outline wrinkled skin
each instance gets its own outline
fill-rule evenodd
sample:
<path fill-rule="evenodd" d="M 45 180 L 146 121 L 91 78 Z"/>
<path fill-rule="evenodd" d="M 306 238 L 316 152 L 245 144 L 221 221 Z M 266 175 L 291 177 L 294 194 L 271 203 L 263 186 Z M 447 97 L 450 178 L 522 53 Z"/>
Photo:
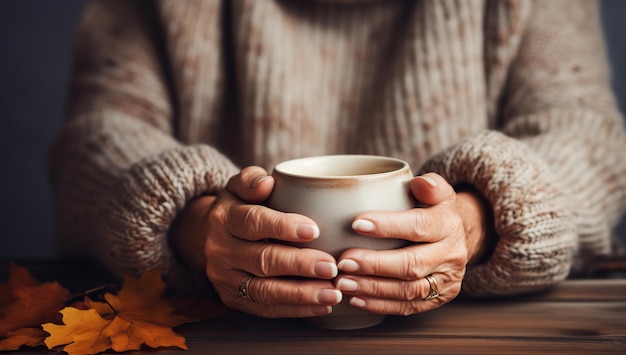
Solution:
<path fill-rule="evenodd" d="M 346 250 L 337 261 L 325 252 L 307 248 L 299 248 L 267 241 L 269 239 L 296 242 L 311 241 L 319 235 L 319 230 L 312 220 L 302 215 L 278 212 L 262 205 L 273 189 L 274 181 L 263 168 L 249 166 L 232 178 L 225 189 L 217 196 L 203 196 L 191 202 L 181 214 L 174 230 L 173 247 L 196 269 L 204 271 L 225 304 L 233 309 L 268 318 L 317 316 L 327 314 L 346 296 L 351 305 L 376 313 L 407 315 L 431 310 L 451 301 L 458 295 L 467 264 L 482 257 L 485 249 L 485 207 L 478 196 L 470 192 L 457 193 L 441 176 L 431 173 L 412 179 L 410 185 L 415 198 L 426 206 L 400 212 L 369 211 L 355 216 L 353 226 L 356 232 L 368 237 L 404 239 L 412 243 L 400 249 L 381 251 L 358 249 Z M 253 301 L 242 298 L 238 292 L 240 282 L 249 274 L 257 276 L 250 281 L 248 289 Z M 431 287 L 425 277 L 430 274 L 435 278 L 441 297 L 424 301 Z"/>

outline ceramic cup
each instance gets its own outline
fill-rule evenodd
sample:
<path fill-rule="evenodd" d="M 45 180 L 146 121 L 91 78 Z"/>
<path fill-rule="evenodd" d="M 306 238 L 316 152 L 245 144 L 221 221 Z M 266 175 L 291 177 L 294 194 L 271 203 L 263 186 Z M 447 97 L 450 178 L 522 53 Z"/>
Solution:
<path fill-rule="evenodd" d="M 351 225 L 355 216 L 363 211 L 398 211 L 410 209 L 415 206 L 415 201 L 410 191 L 409 182 L 413 176 L 409 163 L 389 157 L 365 155 L 328 155 L 291 160 L 277 164 L 271 173 L 275 180 L 275 187 L 267 203 L 269 207 L 280 211 L 297 213 L 307 216 L 316 222 L 320 229 L 320 237 L 309 243 L 292 243 L 297 246 L 322 250 L 338 258 L 342 252 L 349 248 L 365 248 L 379 250 L 397 248 L 407 244 L 402 240 L 372 238 L 359 235 L 352 230 Z M 384 315 L 375 314 L 349 306 L 346 300 L 333 308 L 331 315 L 308 319 L 315 326 L 328 329 L 356 329 L 369 327 L 378 324 L 384 320 Z"/>

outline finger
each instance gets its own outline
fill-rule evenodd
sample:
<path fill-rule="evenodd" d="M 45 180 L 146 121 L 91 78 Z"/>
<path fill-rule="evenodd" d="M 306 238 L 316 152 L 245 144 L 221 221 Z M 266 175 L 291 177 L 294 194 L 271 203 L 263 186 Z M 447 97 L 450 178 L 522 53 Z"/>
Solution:
<path fill-rule="evenodd" d="M 367 275 L 392 278 L 400 280 L 414 281 L 424 277 L 429 274 L 436 272 L 446 273 L 461 278 L 464 273 L 467 260 L 466 250 L 463 246 L 453 247 L 443 243 L 427 243 L 425 244 L 418 244 L 394 250 L 386 250 L 378 251 L 366 249 L 349 249 L 342 254 L 337 265 L 339 270 L 345 273 L 357 275 Z"/>
<path fill-rule="evenodd" d="M 286 317 L 309 317 L 329 314 L 332 310 L 331 306 L 340 303 L 342 298 L 341 292 L 334 288 L 331 282 L 315 280 L 290 280 L 274 278 L 263 278 L 253 277 L 246 285 L 246 290 L 251 299 L 243 298 L 239 292 L 240 284 L 248 274 L 236 271 L 229 273 L 229 282 L 222 284 L 218 283 L 218 291 L 224 303 L 229 307 L 260 316 L 269 318 Z"/>
<path fill-rule="evenodd" d="M 376 277 L 364 276 L 340 275 L 335 282 L 336 287 L 343 293 L 352 296 L 378 298 L 383 299 L 405 301 L 424 300 L 431 292 L 431 285 L 426 278 L 422 278 L 412 281 L 408 281 Z M 436 280 L 436 290 L 443 299 L 451 299 L 457 296 L 460 291 L 460 283 L 461 279 L 452 279 L 444 273 L 437 273 L 431 276 Z"/>
<path fill-rule="evenodd" d="M 335 305 L 341 302 L 342 298 L 342 293 L 334 287 L 331 281 L 294 279 L 272 278 L 266 278 L 254 277 L 249 284 L 249 290 L 251 298 L 258 303 L 268 305 L 274 304 L 309 305 Z"/>
<path fill-rule="evenodd" d="M 391 212 L 370 211 L 362 213 L 356 216 L 351 226 L 357 233 L 373 237 L 402 239 L 414 242 L 436 242 L 448 236 L 462 233 L 462 221 L 459 214 L 454 211 L 451 206 L 443 204 L 426 208 L 415 208 L 407 211 Z"/>
<path fill-rule="evenodd" d="M 263 168 L 256 166 L 245 167 L 239 174 L 234 176 L 228 181 L 227 190 L 244 201 L 251 203 L 260 203 L 268 198 L 274 186 L 274 180 Z"/>
<path fill-rule="evenodd" d="M 410 183 L 411 190 L 418 201 L 428 205 L 435 205 L 447 200 L 453 200 L 455 195 L 454 189 L 452 187 L 443 177 L 435 173 L 426 173 L 426 174 L 413 178 Z"/>
<path fill-rule="evenodd" d="M 337 276 L 338 272 L 335 259 L 331 255 L 316 249 L 301 248 L 275 243 L 252 243 L 234 239 L 228 252 L 228 257 L 223 259 L 231 261 L 231 268 L 245 271 L 251 274 L 263 277 L 289 276 L 306 278 L 331 279 Z"/>
<path fill-rule="evenodd" d="M 343 274 L 338 276 L 335 282 L 336 287 L 342 292 L 352 296 L 357 295 L 363 297 L 370 297 L 410 301 L 417 299 L 423 299 L 428 295 L 430 290 L 429 283 L 424 278 L 416 280 L 409 281 L 378 277 L 368 276 L 356 276 Z"/>
<path fill-rule="evenodd" d="M 440 297 L 427 301 L 420 300 L 404 301 L 384 299 L 369 297 L 354 296 L 349 298 L 348 302 L 351 306 L 368 311 L 372 313 L 392 315 L 400 315 L 407 316 L 428 311 L 437 308 L 446 303 L 446 300 Z"/>
<path fill-rule="evenodd" d="M 228 233 L 247 240 L 261 240 L 267 238 L 271 238 L 286 241 L 300 242 L 309 241 L 318 238 L 320 233 L 319 227 L 309 218 L 299 214 L 280 212 L 261 205 L 251 205 L 239 203 L 238 201 L 232 201 L 222 206 L 223 210 L 215 216 L 224 221 Z"/>
<path fill-rule="evenodd" d="M 355 296 L 346 296 L 350 305 L 376 313 L 403 315 L 409 315 L 426 311 L 436 308 L 454 299 L 460 292 L 461 279 L 451 280 L 443 274 L 433 274 L 436 284 L 432 285 L 424 278 L 411 282 L 398 282 L 392 279 L 361 277 L 356 278 L 350 277 L 352 281 L 358 284 L 358 291 L 352 292 Z M 426 299 L 433 291 L 439 295 L 431 299 Z M 347 278 L 338 280 L 338 288 L 344 282 Z"/>

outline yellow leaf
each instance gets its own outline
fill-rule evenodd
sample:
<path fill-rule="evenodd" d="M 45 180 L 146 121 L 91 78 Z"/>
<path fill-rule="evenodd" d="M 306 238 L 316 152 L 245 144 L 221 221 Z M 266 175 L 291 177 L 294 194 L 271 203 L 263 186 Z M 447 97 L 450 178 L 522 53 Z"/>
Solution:
<path fill-rule="evenodd" d="M 111 340 L 111 348 L 116 351 L 121 352 L 131 350 L 139 350 L 143 344 L 153 348 L 164 347 L 178 347 L 186 350 L 188 349 L 185 343 L 185 338 L 175 333 L 171 327 L 154 323 L 139 320 L 135 321 L 130 321 L 120 317 L 115 317 L 103 332 L 103 335 L 108 336 Z"/>
<path fill-rule="evenodd" d="M 199 302 L 194 299 L 169 299 L 164 297 L 165 285 L 161 280 L 161 274 L 159 270 L 144 272 L 139 278 L 127 276 L 120 291 L 115 295 L 108 293 L 104 295 L 105 302 L 99 302 L 86 298 L 85 305 L 91 309 L 79 310 L 69 307 L 62 311 L 64 325 L 45 324 L 43 329 L 51 334 L 45 342 L 49 349 L 64 345 L 63 350 L 71 354 L 93 354 L 110 349 L 119 352 L 131 350 L 138 350 L 144 345 L 154 348 L 163 347 L 177 347 L 186 350 L 185 338 L 175 333 L 172 328 L 181 324 L 210 318 L 222 314 L 222 307 L 208 307 L 207 303 Z M 179 314 L 179 310 L 188 312 L 191 305 L 199 308 L 202 319 L 198 316 Z M 206 312 L 206 310 L 214 310 L 212 314 Z"/>
<path fill-rule="evenodd" d="M 110 348 L 110 340 L 101 334 L 103 329 L 112 321 L 104 319 L 93 309 L 81 310 L 71 307 L 66 307 L 61 311 L 64 325 L 59 325 L 48 323 L 42 325 L 44 330 L 51 335 L 45 339 L 45 344 L 50 350 L 61 345 L 67 345 L 62 349 L 71 355 L 76 354 L 96 354 L 104 351 Z"/>

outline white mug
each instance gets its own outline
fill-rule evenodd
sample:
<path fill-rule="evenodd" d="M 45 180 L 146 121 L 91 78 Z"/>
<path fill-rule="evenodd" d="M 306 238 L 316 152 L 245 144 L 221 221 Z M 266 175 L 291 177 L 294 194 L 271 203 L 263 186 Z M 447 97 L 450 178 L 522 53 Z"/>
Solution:
<path fill-rule="evenodd" d="M 272 172 L 275 182 L 275 187 L 267 202 L 268 206 L 279 211 L 303 214 L 315 221 L 320 230 L 320 237 L 314 241 L 303 243 L 290 243 L 299 247 L 318 249 L 327 252 L 337 259 L 347 248 L 365 248 L 378 250 L 399 248 L 407 244 L 405 240 L 372 238 L 360 235 L 352 230 L 351 225 L 357 214 L 367 211 L 399 211 L 411 209 L 417 205 L 409 187 L 409 183 L 413 176 L 410 166 L 404 161 L 388 157 L 367 155 L 328 155 L 289 160 L 276 165 Z M 352 307 L 344 301 L 335 307 L 330 315 L 310 318 L 310 323 L 320 328 L 333 329 L 358 329 L 376 325 L 383 321 L 386 316 L 372 313 Z"/>

